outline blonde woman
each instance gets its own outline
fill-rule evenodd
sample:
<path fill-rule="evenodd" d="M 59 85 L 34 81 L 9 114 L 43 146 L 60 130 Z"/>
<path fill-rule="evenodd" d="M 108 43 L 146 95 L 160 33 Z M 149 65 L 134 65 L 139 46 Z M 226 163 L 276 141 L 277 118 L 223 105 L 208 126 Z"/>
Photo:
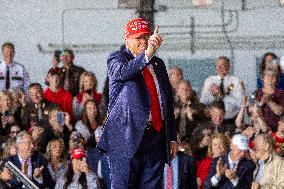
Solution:
<path fill-rule="evenodd" d="M 80 77 L 80 91 L 78 95 L 73 99 L 73 110 L 75 119 L 79 120 L 81 116 L 83 111 L 84 104 L 89 100 L 94 100 L 98 103 L 100 103 L 102 96 L 102 94 L 98 93 L 97 90 L 97 80 L 95 74 L 91 72 L 84 72 Z"/>
<path fill-rule="evenodd" d="M 67 166 L 67 161 L 64 154 L 65 150 L 64 143 L 62 139 L 58 138 L 57 139 L 53 139 L 49 142 L 47 146 L 46 151 L 45 157 L 48 162 L 48 164 L 47 166 L 51 175 L 53 180 L 56 182 L 59 177 L 63 174 Z"/>
<path fill-rule="evenodd" d="M 17 154 L 16 147 L 16 143 L 15 139 L 9 138 L 11 139 L 9 139 L 5 142 L 4 147 L 2 158 L 3 159 L 7 159 L 9 157 Z"/>
<path fill-rule="evenodd" d="M 211 164 L 213 159 L 221 156 L 226 154 L 229 150 L 230 144 L 229 138 L 225 135 L 220 133 L 216 133 L 212 135 L 211 134 L 210 140 L 208 146 L 208 156 L 202 160 L 197 162 L 197 181 L 199 189 L 204 187 L 204 183 L 208 174 Z"/>

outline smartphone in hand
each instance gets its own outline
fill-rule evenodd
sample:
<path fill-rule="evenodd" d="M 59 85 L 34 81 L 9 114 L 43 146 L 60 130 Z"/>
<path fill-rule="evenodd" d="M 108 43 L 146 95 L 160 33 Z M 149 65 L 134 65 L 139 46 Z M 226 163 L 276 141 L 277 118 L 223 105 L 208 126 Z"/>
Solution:
<path fill-rule="evenodd" d="M 64 112 L 58 111 L 56 115 L 57 119 L 57 123 L 61 126 L 63 126 L 65 122 L 64 116 Z"/>

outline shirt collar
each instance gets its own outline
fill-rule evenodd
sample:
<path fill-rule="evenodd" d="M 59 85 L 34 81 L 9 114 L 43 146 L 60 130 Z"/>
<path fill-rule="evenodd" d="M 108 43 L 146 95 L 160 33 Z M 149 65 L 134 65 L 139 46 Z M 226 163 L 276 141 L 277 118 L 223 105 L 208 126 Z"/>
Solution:
<path fill-rule="evenodd" d="M 20 161 L 21 165 L 22 164 L 24 160 L 22 160 L 24 159 L 20 157 L 22 156 L 18 155 L 18 157 Z M 30 157 L 27 161 L 28 165 L 29 164 L 31 163 L 31 159 Z"/>
<path fill-rule="evenodd" d="M 235 165 L 237 166 L 239 162 L 239 160 L 235 161 L 232 160 L 230 156 L 231 156 L 231 152 L 230 154 L 229 152 L 228 159 L 230 165 L 233 163 L 237 164 Z"/>
<path fill-rule="evenodd" d="M 218 80 L 221 80 L 222 78 L 220 75 L 217 75 Z M 225 80 L 227 80 L 225 79 L 229 76 L 227 75 L 222 79 Z"/>

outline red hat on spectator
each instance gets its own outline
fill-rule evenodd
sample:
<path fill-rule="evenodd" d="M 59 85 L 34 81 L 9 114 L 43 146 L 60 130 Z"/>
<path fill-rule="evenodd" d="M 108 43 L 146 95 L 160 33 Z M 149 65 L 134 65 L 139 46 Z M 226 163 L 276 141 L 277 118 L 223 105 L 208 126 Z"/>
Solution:
<path fill-rule="evenodd" d="M 85 157 L 86 157 L 86 152 L 83 150 L 79 148 L 75 149 L 74 148 L 71 152 L 71 158 L 74 159 L 79 159 Z"/>
<path fill-rule="evenodd" d="M 137 38 L 145 34 L 151 34 L 150 25 L 148 21 L 146 19 L 142 18 L 137 18 L 130 21 L 125 25 L 124 32 L 124 37 L 127 38 Z"/>

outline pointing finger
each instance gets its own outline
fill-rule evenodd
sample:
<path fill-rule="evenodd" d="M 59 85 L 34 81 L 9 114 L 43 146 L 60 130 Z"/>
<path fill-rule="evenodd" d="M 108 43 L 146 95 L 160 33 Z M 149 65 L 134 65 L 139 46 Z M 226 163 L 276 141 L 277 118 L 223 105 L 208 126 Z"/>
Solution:
<path fill-rule="evenodd" d="M 155 27 L 154 34 L 157 34 L 158 32 L 158 27 L 160 26 L 156 25 Z"/>

